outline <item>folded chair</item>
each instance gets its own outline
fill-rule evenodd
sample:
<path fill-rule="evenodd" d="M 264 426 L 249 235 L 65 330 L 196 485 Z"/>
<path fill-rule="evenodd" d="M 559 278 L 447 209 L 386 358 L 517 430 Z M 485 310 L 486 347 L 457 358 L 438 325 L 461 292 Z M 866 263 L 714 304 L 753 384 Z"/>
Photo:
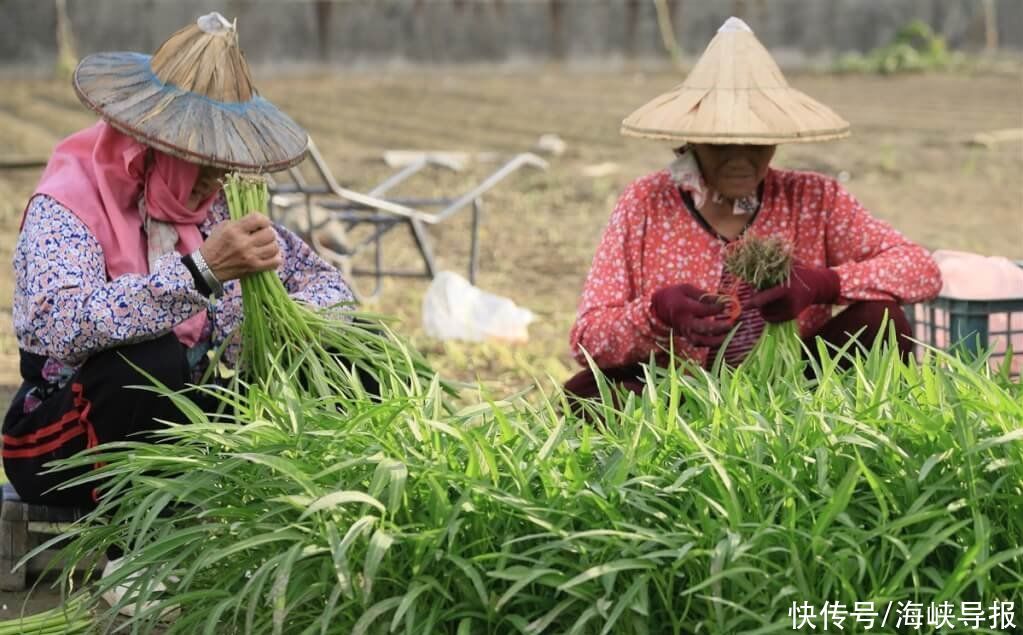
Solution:
<path fill-rule="evenodd" d="M 352 276 L 370 275 L 375 280 L 371 294 L 359 294 L 363 298 L 376 296 L 380 291 L 383 277 L 388 276 L 432 278 L 438 270 L 427 228 L 442 223 L 463 209 L 470 208 L 472 215 L 468 277 L 474 283 L 478 268 L 479 230 L 482 219 L 483 195 L 512 173 L 523 167 L 546 169 L 547 162 L 532 153 L 521 153 L 508 160 L 474 187 L 459 196 L 435 198 L 398 198 L 385 196 L 390 190 L 429 167 L 458 171 L 462 166 L 449 155 L 422 154 L 365 194 L 340 186 L 315 144 L 310 140 L 307 162 L 312 166 L 304 173 L 297 165 L 271 182 L 270 216 L 275 220 L 285 221 L 288 214 L 305 213 L 300 234 L 321 256 L 342 269 L 351 283 Z M 400 226 L 406 227 L 422 261 L 422 270 L 397 270 L 390 267 L 383 252 L 382 237 Z M 367 249 L 373 249 L 373 265 L 369 268 L 354 268 L 352 260 Z M 325 241 L 318 230 L 332 222 L 339 223 L 344 232 L 335 232 Z M 371 231 L 355 240 L 353 229 L 368 227 Z M 285 223 L 294 228 L 296 223 Z"/>

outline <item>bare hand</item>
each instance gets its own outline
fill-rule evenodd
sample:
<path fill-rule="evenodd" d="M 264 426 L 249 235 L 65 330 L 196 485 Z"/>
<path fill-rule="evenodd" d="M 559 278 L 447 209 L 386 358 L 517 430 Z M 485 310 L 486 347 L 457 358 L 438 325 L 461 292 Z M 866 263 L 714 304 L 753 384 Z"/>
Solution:
<path fill-rule="evenodd" d="M 280 267 L 283 261 L 271 222 L 264 214 L 252 213 L 237 221 L 224 221 L 215 226 L 211 233 L 200 248 L 200 252 L 214 275 L 221 283 L 257 272 L 275 270 Z"/>

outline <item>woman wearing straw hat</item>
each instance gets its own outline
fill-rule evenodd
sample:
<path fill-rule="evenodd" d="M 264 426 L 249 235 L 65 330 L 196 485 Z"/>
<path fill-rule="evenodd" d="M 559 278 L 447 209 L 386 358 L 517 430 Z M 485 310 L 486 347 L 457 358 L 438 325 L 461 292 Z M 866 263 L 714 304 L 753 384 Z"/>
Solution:
<path fill-rule="evenodd" d="M 729 364 L 738 364 L 753 347 L 767 322 L 797 320 L 803 337 L 818 336 L 833 344 L 843 344 L 857 333 L 859 342 L 873 342 L 887 314 L 898 335 L 898 345 L 903 356 L 911 353 L 910 328 L 900 305 L 932 298 L 941 288 L 940 272 L 928 253 L 884 222 L 872 217 L 836 180 L 817 174 L 769 168 L 777 144 L 837 139 L 849 135 L 849 124 L 828 108 L 789 86 L 771 57 L 746 24 L 733 17 L 725 23 L 681 86 L 649 102 L 623 121 L 622 134 L 667 141 L 677 148 L 671 168 L 636 180 L 622 194 L 603 235 L 585 283 L 570 341 L 575 356 L 585 366 L 587 353 L 609 378 L 636 392 L 642 388 L 640 363 L 668 348 L 705 366 L 722 353 Z M 760 292 L 732 279 L 722 265 L 727 245 L 744 235 L 781 237 L 792 248 L 795 264 L 789 283 Z M 565 384 L 568 392 L 582 398 L 598 396 L 594 374 L 585 369 Z M 734 322 L 724 315 L 724 306 L 712 299 L 737 283 L 742 312 Z M 724 351 L 720 350 L 728 332 L 739 324 Z M 846 309 L 833 318 L 833 305 L 846 305 Z"/>
<path fill-rule="evenodd" d="M 135 367 L 175 390 L 200 377 L 208 351 L 229 340 L 241 319 L 239 276 L 275 269 L 292 296 L 323 307 L 352 300 L 351 292 L 336 270 L 317 257 L 300 239 L 258 213 L 230 222 L 218 180 L 227 171 L 275 171 L 297 164 L 306 152 L 307 134 L 292 120 L 255 92 L 233 25 L 215 12 L 174 34 L 151 56 L 133 53 L 106 53 L 88 56 L 76 67 L 73 82 L 78 97 L 104 120 L 63 140 L 56 148 L 25 213 L 15 255 L 14 324 L 19 343 L 23 381 L 4 420 L 2 458 L 7 476 L 23 500 L 88 507 L 93 493 L 88 486 L 49 491 L 69 477 L 69 473 L 43 474 L 43 464 L 103 442 L 126 439 L 178 414 L 170 401 L 128 386 L 150 383 Z M 226 350 L 225 360 L 237 359 L 237 343 Z"/>

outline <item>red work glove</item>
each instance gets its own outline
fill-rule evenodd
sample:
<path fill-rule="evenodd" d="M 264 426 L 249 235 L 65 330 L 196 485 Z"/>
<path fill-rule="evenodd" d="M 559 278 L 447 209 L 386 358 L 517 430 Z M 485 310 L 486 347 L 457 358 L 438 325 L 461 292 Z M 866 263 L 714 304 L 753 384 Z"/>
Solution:
<path fill-rule="evenodd" d="M 833 304 L 838 300 L 840 289 L 840 279 L 837 273 L 828 268 L 806 267 L 797 265 L 792 268 L 789 282 L 757 293 L 749 300 L 749 305 L 759 309 L 764 321 L 771 323 L 778 323 L 793 320 L 808 307 L 815 304 Z"/>
<path fill-rule="evenodd" d="M 706 318 L 722 313 L 726 305 L 718 303 L 714 297 L 702 290 L 687 284 L 678 284 L 659 289 L 652 296 L 651 309 L 655 317 L 673 329 L 675 335 L 680 336 L 698 346 L 715 347 L 721 344 L 732 325 Z"/>

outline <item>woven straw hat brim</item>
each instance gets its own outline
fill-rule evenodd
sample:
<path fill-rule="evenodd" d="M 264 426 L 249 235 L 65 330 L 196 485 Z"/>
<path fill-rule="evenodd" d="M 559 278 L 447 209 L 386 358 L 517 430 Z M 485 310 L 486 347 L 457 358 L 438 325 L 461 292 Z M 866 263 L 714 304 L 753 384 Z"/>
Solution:
<path fill-rule="evenodd" d="M 849 124 L 829 111 L 820 114 L 818 108 L 825 108 L 810 97 L 788 88 L 788 111 L 793 110 L 792 103 L 797 101 L 797 95 L 805 100 L 806 114 L 797 120 L 786 119 L 786 113 L 768 103 L 760 106 L 776 118 L 769 127 L 736 126 L 728 123 L 714 122 L 701 128 L 701 108 L 706 112 L 712 109 L 716 95 L 710 95 L 692 110 L 681 117 L 671 117 L 670 113 L 664 113 L 666 117 L 649 116 L 640 109 L 622 123 L 620 131 L 622 135 L 667 141 L 674 144 L 681 143 L 773 145 L 788 143 L 808 143 L 835 140 L 849 137 L 851 133 Z M 652 103 L 682 97 L 678 92 L 664 94 Z M 817 120 L 814 125 L 806 126 L 807 119 Z M 752 117 L 744 117 L 747 121 L 756 119 Z M 632 123 L 638 119 L 642 124 Z"/>
<path fill-rule="evenodd" d="M 257 95 L 242 103 L 223 102 L 164 83 L 153 72 L 150 64 L 151 56 L 132 52 L 112 52 L 90 55 L 81 61 L 73 75 L 73 86 L 80 100 L 118 130 L 152 147 L 191 162 L 230 170 L 274 172 L 293 166 L 304 159 L 308 145 L 308 135 L 299 125 L 268 101 Z"/>
<path fill-rule="evenodd" d="M 815 142 L 842 138 L 850 135 L 850 124 L 826 106 L 790 86 L 769 53 L 744 23 L 732 17 L 713 39 L 684 82 L 673 90 L 657 97 L 635 111 L 622 122 L 621 134 L 681 143 L 736 144 L 752 144 L 767 145 Z"/>
<path fill-rule="evenodd" d="M 682 85 L 673 91 L 663 94 L 639 109 L 622 122 L 621 131 L 622 135 L 662 140 L 677 143 L 739 144 L 773 145 L 787 143 L 808 143 L 844 138 L 850 135 L 850 125 L 824 105 L 801 92 L 789 87 L 738 89 L 693 89 Z"/>

